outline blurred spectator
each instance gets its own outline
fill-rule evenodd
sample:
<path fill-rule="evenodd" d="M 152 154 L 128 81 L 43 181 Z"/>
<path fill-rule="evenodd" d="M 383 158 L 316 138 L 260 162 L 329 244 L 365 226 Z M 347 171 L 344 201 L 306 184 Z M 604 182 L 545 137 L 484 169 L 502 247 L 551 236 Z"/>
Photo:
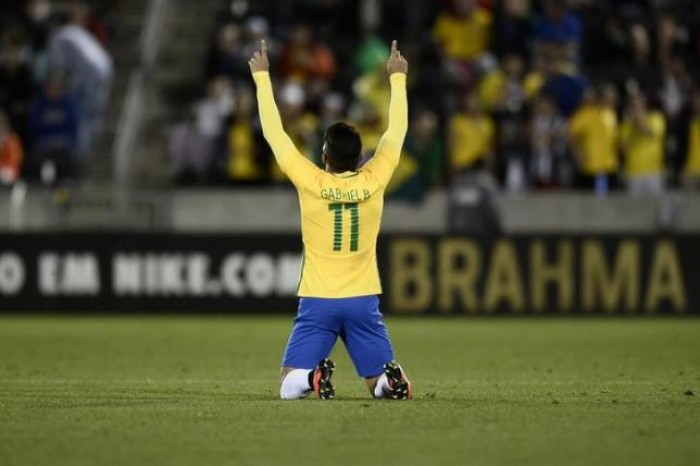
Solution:
<path fill-rule="evenodd" d="M 23 20 L 23 24 L 32 40 L 32 46 L 34 54 L 39 53 L 45 49 L 47 45 L 50 31 L 52 24 L 52 5 L 50 0 L 28 0 L 25 9 L 25 14 Z"/>
<path fill-rule="evenodd" d="M 549 65 L 543 54 L 535 54 L 531 58 L 530 67 L 524 78 L 523 83 L 526 97 L 529 101 L 539 94 L 545 82 Z"/>
<path fill-rule="evenodd" d="M 0 66 L 0 108 L 5 110 L 11 126 L 25 145 L 28 140 L 27 115 L 30 103 L 34 92 L 31 67 L 23 56 L 23 48 L 18 38 L 13 38 L 5 42 L 2 51 Z"/>
<path fill-rule="evenodd" d="M 320 165 L 320 155 L 313 152 L 318 145 L 317 139 L 318 131 L 318 118 L 313 113 L 306 111 L 306 94 L 304 89 L 299 83 L 292 81 L 286 83 L 279 91 L 279 102 L 281 118 L 286 131 L 298 149 L 304 156 Z M 281 171 L 278 165 L 271 160 L 271 173 L 273 181 L 280 182 L 287 178 Z"/>
<path fill-rule="evenodd" d="M 528 151 L 524 117 L 526 94 L 524 83 L 524 61 L 520 56 L 513 54 L 508 54 L 503 57 L 502 68 L 497 69 L 484 77 L 481 83 L 480 90 L 481 100 L 494 117 L 498 126 L 496 146 L 502 163 L 504 172 L 506 188 L 511 191 L 521 191 L 527 186 L 527 171 L 526 155 Z"/>
<path fill-rule="evenodd" d="M 100 17 L 96 15 L 90 3 L 84 0 L 71 0 L 69 3 L 69 8 L 72 14 L 75 18 L 75 23 L 80 25 L 86 30 L 103 46 L 107 46 L 109 39 L 109 33 L 107 27 Z"/>
<path fill-rule="evenodd" d="M 211 79 L 217 76 L 226 76 L 232 79 L 237 79 L 246 76 L 249 71 L 247 62 L 250 57 L 241 53 L 242 41 L 242 32 L 239 26 L 234 23 L 227 23 L 219 29 L 216 39 L 209 52 L 206 67 L 206 78 Z"/>
<path fill-rule="evenodd" d="M 684 159 L 682 165 L 682 182 L 687 187 L 700 190 L 700 88 L 696 88 L 692 96 L 692 104 L 687 118 L 682 127 L 681 146 L 681 153 Z"/>
<path fill-rule="evenodd" d="M 618 139 L 618 122 L 615 109 L 616 101 L 616 93 L 614 88 L 608 84 L 589 94 L 588 100 L 571 118 L 569 131 L 572 142 L 572 147 L 578 163 L 578 186 L 585 189 L 594 189 L 600 194 L 606 194 L 614 181 L 614 176 L 618 167 L 617 147 Z"/>
<path fill-rule="evenodd" d="M 392 197 L 401 199 L 416 203 L 422 201 L 429 189 L 440 181 L 444 160 L 444 150 L 438 130 L 438 122 L 436 114 L 427 110 L 420 110 L 415 116 L 406 140 L 399 165 L 387 189 Z"/>
<path fill-rule="evenodd" d="M 312 151 L 314 155 L 314 161 L 321 165 L 320 154 L 323 152 L 322 148 L 325 131 L 326 128 L 334 124 L 345 120 L 345 111 L 346 103 L 342 94 L 335 92 L 329 92 L 323 96 L 319 112 L 319 119 L 317 127 L 317 133 L 315 138 L 316 146 Z M 363 139 L 363 144 L 367 143 Z"/>
<path fill-rule="evenodd" d="M 617 80 L 619 84 L 626 84 L 626 82 L 631 80 L 637 83 L 643 93 L 647 95 L 652 95 L 660 88 L 662 80 L 660 68 L 652 62 L 651 45 L 649 35 L 645 27 L 640 24 L 636 24 L 630 28 L 630 61 L 629 61 L 618 66 L 617 74 L 622 78 Z"/>
<path fill-rule="evenodd" d="M 227 78 L 219 77 L 209 81 L 206 97 L 195 104 L 186 120 L 176 125 L 171 129 L 169 137 L 169 154 L 172 161 L 178 182 L 185 184 L 196 182 L 209 181 L 212 177 L 218 153 L 223 153 L 225 123 L 233 111 L 235 102 L 233 91 Z"/>
<path fill-rule="evenodd" d="M 365 160 L 373 155 L 387 126 L 378 111 L 378 107 L 373 106 L 369 101 L 359 100 L 351 107 L 348 115 L 349 119 L 361 135 L 363 147 L 362 149 Z"/>
<path fill-rule="evenodd" d="M 292 31 L 289 41 L 280 58 L 280 75 L 285 78 L 291 78 L 305 84 L 312 80 L 329 80 L 336 74 L 336 66 L 334 57 L 331 50 L 323 44 L 315 40 L 312 28 L 306 24 L 298 24 Z"/>
<path fill-rule="evenodd" d="M 32 104 L 29 118 L 33 143 L 32 148 L 33 159 L 37 164 L 42 165 L 47 162 L 53 164 L 59 178 L 74 176 L 74 158 L 77 147 L 78 127 L 77 109 L 75 103 L 65 92 L 61 79 L 57 76 L 52 76 L 46 82 L 42 91 Z"/>
<path fill-rule="evenodd" d="M 462 108 L 459 112 L 452 116 L 449 122 L 448 145 L 450 174 L 455 175 L 462 172 L 484 168 L 485 165 L 493 163 L 493 151 L 495 130 L 493 121 L 483 110 L 477 94 L 472 92 L 464 95 L 463 99 Z"/>
<path fill-rule="evenodd" d="M 358 48 L 355 54 L 355 63 L 361 74 L 366 74 L 371 73 L 378 68 L 383 68 L 389 55 L 389 48 L 385 41 L 374 35 L 370 35 L 364 39 Z"/>
<path fill-rule="evenodd" d="M 532 181 L 535 187 L 542 189 L 549 189 L 570 186 L 573 180 L 574 169 L 567 153 L 567 122 L 559 113 L 554 102 L 544 94 L 534 100 L 531 122 L 531 151 L 532 155 L 530 168 Z"/>
<path fill-rule="evenodd" d="M 207 96 L 196 105 L 194 110 L 196 129 L 202 141 L 201 152 L 196 158 L 197 162 L 193 165 L 200 176 L 208 176 L 212 169 L 220 149 L 223 145 L 224 130 L 226 122 L 233 112 L 235 104 L 233 90 L 228 80 L 223 77 L 216 77 L 209 84 Z"/>
<path fill-rule="evenodd" d="M 664 111 L 670 120 L 675 120 L 680 114 L 692 92 L 693 83 L 690 75 L 687 70 L 686 65 L 683 59 L 679 57 L 671 57 L 668 61 L 663 64 L 663 71 L 661 87 L 658 92 Z"/>
<path fill-rule="evenodd" d="M 628 107 L 627 114 L 620 128 L 620 141 L 623 153 L 625 181 L 629 193 L 635 195 L 654 195 L 659 194 L 663 191 L 664 183 L 663 176 L 664 154 L 664 144 L 666 129 L 665 119 L 661 112 L 648 110 L 646 100 L 642 94 L 633 94 L 628 97 Z"/>
<path fill-rule="evenodd" d="M 536 20 L 534 28 L 534 37 L 539 52 L 550 53 L 565 57 L 570 60 L 577 61 L 580 48 L 583 38 L 582 24 L 580 18 L 568 9 L 562 0 L 544 0 L 544 14 Z"/>
<path fill-rule="evenodd" d="M 228 150 L 227 171 L 229 180 L 237 184 L 249 184 L 259 182 L 264 179 L 262 168 L 258 156 L 256 140 L 259 136 L 256 132 L 253 124 L 255 101 L 252 92 L 246 89 L 237 92 L 236 107 L 228 132 Z"/>
<path fill-rule="evenodd" d="M 112 59 L 102 46 L 80 23 L 80 14 L 74 11 L 67 21 L 54 32 L 50 40 L 49 48 L 50 64 L 65 77 L 69 92 L 75 96 L 78 109 L 79 128 L 78 159 L 83 163 L 91 154 L 95 139 L 101 130 L 112 81 L 113 71 Z"/>
<path fill-rule="evenodd" d="M 499 57 L 503 57 L 507 54 L 514 54 L 522 56 L 528 55 L 529 51 L 531 32 L 532 27 L 530 19 L 531 11 L 531 4 L 530 0 L 503 0 L 499 5 L 496 22 L 495 31 L 495 45 L 496 51 Z"/>
<path fill-rule="evenodd" d="M 673 57 L 678 55 L 681 51 L 688 47 L 690 39 L 690 34 L 677 20 L 671 12 L 667 11 L 659 15 L 656 26 L 657 53 L 659 62 L 663 64 L 670 62 Z"/>
<path fill-rule="evenodd" d="M 488 49 L 492 22 L 492 14 L 487 10 L 479 7 L 475 0 L 454 0 L 452 10 L 439 14 L 434 27 L 434 34 L 437 40 L 442 46 L 446 55 L 450 59 L 466 62 L 472 62 L 478 59 Z"/>
<path fill-rule="evenodd" d="M 8 118 L 4 113 L 0 113 L 0 185 L 8 185 L 13 183 L 18 180 L 20 175 L 24 154 L 21 142 L 18 136 L 11 128 Z"/>
<path fill-rule="evenodd" d="M 172 164 L 176 182 L 180 184 L 189 184 L 208 180 L 211 170 L 209 155 L 207 153 L 210 149 L 207 139 L 201 135 L 197 127 L 197 119 L 194 110 L 186 118 L 171 128 L 168 135 L 168 154 Z"/>
<path fill-rule="evenodd" d="M 47 50 L 50 34 L 55 25 L 54 7 L 50 0 L 29 0 L 26 4 L 22 15 L 21 22 L 23 28 L 31 44 L 31 67 L 34 81 L 39 82 L 43 81 L 49 72 L 48 54 Z"/>
<path fill-rule="evenodd" d="M 322 132 L 329 126 L 340 121 L 344 120 L 345 99 L 340 93 L 334 92 L 330 92 L 324 96 L 324 99 L 321 106 L 319 117 L 320 118 L 319 125 Z"/>
<path fill-rule="evenodd" d="M 542 85 L 541 92 L 545 93 L 555 101 L 559 110 L 564 116 L 569 117 L 576 111 L 580 104 L 588 85 L 587 79 L 582 75 L 578 73 L 578 70 L 565 60 L 556 56 L 552 56 L 546 62 L 544 81 Z"/>
<path fill-rule="evenodd" d="M 485 76 L 481 82 L 479 89 L 481 101 L 487 110 L 493 112 L 501 112 L 518 113 L 522 112 L 526 96 L 524 84 L 524 77 L 525 65 L 523 59 L 519 55 L 513 54 L 507 54 L 503 58 L 501 67 L 496 69 Z"/>
<path fill-rule="evenodd" d="M 362 116 L 354 119 L 359 123 L 371 121 L 372 126 L 376 125 L 384 129 L 388 123 L 388 107 L 387 103 L 390 98 L 390 87 L 386 75 L 385 63 L 376 63 L 373 69 L 357 78 L 353 84 L 353 90 L 358 101 L 356 108 L 362 109 Z M 367 117 L 368 113 L 372 117 L 376 116 L 376 120 Z"/>
<path fill-rule="evenodd" d="M 435 23 L 433 32 L 445 55 L 447 70 L 453 81 L 460 86 L 469 87 L 475 82 L 477 75 L 476 62 L 488 51 L 493 19 L 489 11 L 478 6 L 476 0 L 454 0 L 452 9 L 439 15 Z"/>

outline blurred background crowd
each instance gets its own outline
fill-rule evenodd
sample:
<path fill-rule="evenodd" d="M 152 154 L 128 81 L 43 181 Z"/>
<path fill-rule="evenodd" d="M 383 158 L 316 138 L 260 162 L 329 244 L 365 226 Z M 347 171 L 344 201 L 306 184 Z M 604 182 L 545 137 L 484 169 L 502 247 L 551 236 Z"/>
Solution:
<path fill-rule="evenodd" d="M 512 192 L 579 189 L 604 194 L 615 189 L 637 194 L 657 194 L 670 187 L 700 186 L 700 2 L 693 0 L 366 0 L 222 0 L 215 27 L 210 33 L 209 52 L 190 66 L 201 69 L 200 96 L 181 114 L 170 115 L 167 150 L 175 184 L 206 186 L 276 185 L 285 183 L 261 134 L 247 60 L 263 38 L 268 38 L 278 103 L 287 130 L 303 154 L 319 164 L 324 127 L 340 119 L 356 126 L 362 134 L 365 154 L 371 154 L 386 126 L 389 91 L 385 68 L 389 41 L 396 37 L 409 61 L 410 128 L 401 162 L 390 187 L 391 196 L 419 203 L 433 187 L 451 187 L 477 179 L 494 189 Z M 57 178 L 74 178 L 93 153 L 101 131 L 115 72 L 109 50 L 116 2 L 90 2 L 83 0 L 4 0 L 0 6 L 0 184 L 10 184 L 20 177 L 50 182 Z"/>
<path fill-rule="evenodd" d="M 40 179 L 49 184 L 59 179 L 71 179 L 76 177 L 81 167 L 94 151 L 96 141 L 100 136 L 113 76 L 112 59 L 106 48 L 110 40 L 109 7 L 103 2 L 101 8 L 81 0 L 54 1 L 46 0 L 3 0 L 0 5 L 0 184 L 11 184 L 21 177 L 27 179 Z"/>
<path fill-rule="evenodd" d="M 261 136 L 247 60 L 262 38 L 268 38 L 279 107 L 287 130 L 305 156 L 319 163 L 323 128 L 341 119 L 359 127 L 367 154 L 373 151 L 386 125 L 389 91 L 385 68 L 389 40 L 396 37 L 410 63 L 409 93 L 411 122 L 403 156 L 390 190 L 394 196 L 419 201 L 431 187 L 455 184 L 465 177 L 487 176 L 506 191 L 581 189 L 605 193 L 612 189 L 626 189 L 633 193 L 659 193 L 666 187 L 680 184 L 697 185 L 700 178 L 700 91 L 697 83 L 700 47 L 700 2 L 693 0 L 485 0 L 353 2 L 340 0 L 305 0 L 292 2 L 226 2 L 212 36 L 210 50 L 202 63 L 203 75 L 202 96 L 170 131 L 169 150 L 179 183 L 228 183 L 235 186 L 277 183 L 282 179 Z"/>

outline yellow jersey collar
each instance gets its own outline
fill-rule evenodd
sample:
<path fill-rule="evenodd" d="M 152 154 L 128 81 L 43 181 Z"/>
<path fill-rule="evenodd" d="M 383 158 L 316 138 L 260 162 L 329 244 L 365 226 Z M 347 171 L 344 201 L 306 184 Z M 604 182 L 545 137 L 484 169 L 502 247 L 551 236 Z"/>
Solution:
<path fill-rule="evenodd" d="M 335 176 L 341 178 L 349 178 L 358 175 L 358 172 L 356 171 L 345 171 L 347 172 L 337 173 L 331 173 Z"/>

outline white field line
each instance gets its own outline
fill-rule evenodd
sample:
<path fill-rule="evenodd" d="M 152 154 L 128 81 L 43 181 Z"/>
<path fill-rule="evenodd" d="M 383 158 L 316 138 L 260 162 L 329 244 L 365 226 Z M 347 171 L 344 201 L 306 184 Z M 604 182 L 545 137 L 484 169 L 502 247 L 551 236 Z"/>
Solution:
<path fill-rule="evenodd" d="M 0 378 L 0 384 L 16 384 L 20 383 L 35 384 L 90 384 L 94 385 L 111 384 L 131 385 L 136 384 L 224 384 L 232 382 L 241 383 L 232 379 L 181 379 L 165 380 L 143 379 L 35 379 L 20 379 Z M 634 385 L 663 385 L 671 383 L 684 383 L 682 382 L 668 382 L 633 380 L 576 381 L 570 380 L 530 380 L 498 381 L 469 380 L 465 381 L 460 381 L 458 385 L 496 385 L 500 386 L 515 385 L 588 385 L 596 384 L 601 385 L 613 385 L 617 384 Z M 250 383 L 254 382 L 253 379 L 245 382 Z"/>

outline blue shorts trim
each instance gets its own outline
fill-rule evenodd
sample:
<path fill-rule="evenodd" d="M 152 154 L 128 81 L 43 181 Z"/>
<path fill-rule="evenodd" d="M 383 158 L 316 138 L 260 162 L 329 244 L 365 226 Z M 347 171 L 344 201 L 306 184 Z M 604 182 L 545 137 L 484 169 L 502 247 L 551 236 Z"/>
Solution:
<path fill-rule="evenodd" d="M 394 353 L 387 329 L 382 319 L 378 296 L 368 296 L 337 299 L 300 297 L 298 312 L 283 357 L 282 366 L 312 370 L 320 360 L 329 356 L 338 338 L 342 338 L 359 376 L 367 378 L 377 376 L 383 373 L 384 364 L 394 359 Z"/>

